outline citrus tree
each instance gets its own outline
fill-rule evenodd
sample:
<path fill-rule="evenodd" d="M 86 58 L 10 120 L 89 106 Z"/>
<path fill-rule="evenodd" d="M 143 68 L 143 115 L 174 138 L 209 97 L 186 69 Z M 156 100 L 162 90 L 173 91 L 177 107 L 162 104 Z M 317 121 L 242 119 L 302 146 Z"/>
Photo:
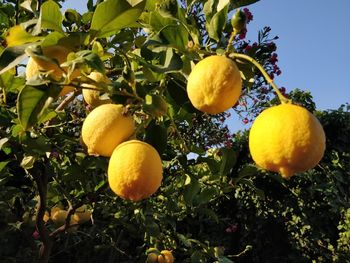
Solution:
<path fill-rule="evenodd" d="M 258 1 L 250 0 L 228 1 L 125 0 L 87 1 L 87 12 L 82 14 L 72 9 L 61 12 L 60 1 L 1 1 L 0 94 L 0 183 L 1 187 L 0 244 L 0 260 L 6 262 L 131 262 L 342 262 L 349 259 L 350 222 L 349 187 L 349 108 L 346 104 L 334 111 L 317 112 L 310 94 L 296 89 L 288 93 L 274 84 L 273 78 L 282 73 L 277 64 L 276 46 L 269 27 L 262 28 L 253 44 L 245 38 L 247 24 L 254 18 L 245 6 Z M 232 135 L 226 124 L 232 114 L 239 114 L 243 123 L 254 122 L 250 134 L 246 130 Z"/>

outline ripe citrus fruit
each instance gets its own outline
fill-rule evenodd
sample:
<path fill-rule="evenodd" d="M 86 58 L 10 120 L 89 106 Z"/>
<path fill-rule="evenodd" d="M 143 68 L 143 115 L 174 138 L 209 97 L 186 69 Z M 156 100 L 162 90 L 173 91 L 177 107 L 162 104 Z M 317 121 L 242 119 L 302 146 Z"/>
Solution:
<path fill-rule="evenodd" d="M 325 133 L 320 123 L 317 118 L 303 107 L 287 103 L 271 107 L 263 111 L 255 120 L 250 131 L 249 138 L 249 144 L 250 152 L 254 161 L 261 167 L 270 171 L 279 172 L 284 178 L 288 178 L 298 172 L 303 172 L 316 166 L 323 156 L 325 149 Z"/>
<path fill-rule="evenodd" d="M 67 211 L 59 208 L 54 208 L 52 209 L 51 210 L 51 219 L 56 226 L 60 226 L 64 224 L 67 217 Z"/>
<path fill-rule="evenodd" d="M 171 251 L 167 250 L 162 250 L 161 253 L 161 255 L 158 255 L 158 263 L 172 263 L 174 262 L 174 258 Z"/>
<path fill-rule="evenodd" d="M 72 217 L 73 220 L 80 224 L 84 223 L 90 220 L 92 212 L 88 209 L 86 205 L 83 205 L 75 210 L 75 212 Z"/>
<path fill-rule="evenodd" d="M 146 263 L 157 263 L 158 261 L 158 255 L 155 253 L 149 253 L 147 256 Z"/>
<path fill-rule="evenodd" d="M 66 219 L 68 215 L 68 211 L 56 206 L 51 209 L 51 219 L 55 226 L 56 227 L 60 227 L 64 225 L 66 221 Z M 67 232 L 75 232 L 78 228 L 79 227 L 78 225 L 80 222 L 73 216 L 70 217 L 69 227 L 70 226 L 67 230 Z"/>
<path fill-rule="evenodd" d="M 86 146 L 90 155 L 99 155 L 108 157 L 112 155 L 113 150 L 122 142 L 127 140 L 134 132 L 135 128 L 133 118 L 124 113 L 125 109 L 122 104 L 104 104 L 92 110 L 83 123 L 82 128 L 82 141 Z"/>
<path fill-rule="evenodd" d="M 100 94 L 103 90 L 100 86 L 92 84 L 88 84 L 86 83 L 81 86 L 83 87 L 82 94 L 85 101 L 85 102 L 93 107 L 96 107 L 103 104 L 110 103 L 111 103 L 111 99 L 100 99 Z M 101 85 L 105 85 L 111 83 L 111 82 L 106 76 L 99 72 L 91 72 L 88 77 L 96 82 Z"/>
<path fill-rule="evenodd" d="M 36 57 L 30 57 L 27 64 L 26 69 L 26 78 L 30 78 L 37 74 L 40 71 L 51 71 L 50 76 L 54 79 L 58 81 L 62 76 L 64 72 L 56 63 L 46 60 L 41 59 Z M 59 46 L 50 46 L 42 48 L 43 55 L 53 60 L 56 60 L 59 65 L 65 62 L 67 58 L 67 56 L 70 52 L 70 50 L 62 46 Z M 60 93 L 60 97 L 74 90 L 74 87 L 70 86 L 64 86 Z M 71 80 L 79 76 L 80 72 L 79 70 L 75 70 L 71 76 Z"/>
<path fill-rule="evenodd" d="M 242 81 L 240 72 L 234 61 L 224 56 L 213 55 L 205 58 L 195 65 L 188 78 L 187 89 L 188 96 L 194 107 L 203 112 L 211 114 L 217 114 L 225 111 L 235 105 L 241 93 L 242 87 Z"/>
<path fill-rule="evenodd" d="M 121 144 L 114 150 L 109 162 L 108 171 L 108 180 L 112 191 L 122 198 L 133 201 L 138 201 L 148 197 L 155 193 L 161 184 L 162 178 L 162 164 L 161 159 L 157 151 L 150 145 L 144 142 L 136 140 L 131 140 Z"/>

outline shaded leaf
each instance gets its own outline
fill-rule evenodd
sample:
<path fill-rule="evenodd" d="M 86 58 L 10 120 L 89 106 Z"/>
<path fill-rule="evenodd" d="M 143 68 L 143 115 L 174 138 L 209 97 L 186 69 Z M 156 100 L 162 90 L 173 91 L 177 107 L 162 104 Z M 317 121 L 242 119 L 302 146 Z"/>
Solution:
<path fill-rule="evenodd" d="M 217 190 L 216 189 L 211 187 L 212 188 L 206 188 L 201 191 L 196 197 L 196 202 L 199 204 L 203 204 L 207 203 L 217 194 Z"/>
<path fill-rule="evenodd" d="M 46 108 L 50 105 L 53 100 L 60 92 L 60 88 L 55 86 L 49 87 L 44 85 L 42 86 L 35 86 L 37 87 L 29 86 L 25 86 L 18 95 L 17 104 L 18 117 L 21 124 L 24 130 L 28 130 L 33 126 L 38 123 L 38 121 L 45 111 Z"/>
<path fill-rule="evenodd" d="M 192 203 L 195 196 L 197 195 L 200 190 L 200 186 L 198 180 L 194 178 L 191 178 L 189 184 L 185 186 L 185 189 L 183 195 L 185 201 L 187 205 L 192 206 Z"/>
<path fill-rule="evenodd" d="M 165 151 L 167 144 L 167 128 L 162 125 L 158 124 L 157 125 L 155 121 L 152 121 L 148 126 L 146 129 L 145 142 L 146 142 L 150 144 L 157 150 L 160 155 Z"/>
<path fill-rule="evenodd" d="M 27 54 L 25 53 L 25 49 L 32 44 L 26 44 L 24 45 L 18 46 L 8 47 L 4 49 L 0 56 L 0 74 L 1 74 L 14 67 L 27 57 Z"/>
<path fill-rule="evenodd" d="M 2 161 L 4 162 L 0 162 L 0 172 L 3 170 L 10 161 Z"/>
<path fill-rule="evenodd" d="M 225 148 L 221 148 L 220 151 L 222 155 L 222 159 L 220 167 L 220 174 L 225 175 L 226 175 L 229 173 L 236 163 L 237 159 L 237 155 L 235 151 L 233 149 Z"/>

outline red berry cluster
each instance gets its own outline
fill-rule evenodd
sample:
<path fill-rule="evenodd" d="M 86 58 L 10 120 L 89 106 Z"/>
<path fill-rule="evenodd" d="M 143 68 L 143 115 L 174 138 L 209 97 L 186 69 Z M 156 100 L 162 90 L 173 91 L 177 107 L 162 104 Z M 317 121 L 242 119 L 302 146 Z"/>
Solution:
<path fill-rule="evenodd" d="M 282 71 L 281 70 L 276 63 L 278 62 L 278 55 L 275 53 L 273 53 L 270 58 L 269 60 L 273 67 L 271 73 L 270 71 L 270 75 L 269 73 L 271 79 L 274 79 L 275 73 L 277 76 L 281 75 Z"/>
<path fill-rule="evenodd" d="M 281 87 L 280 89 L 279 87 L 279 90 L 282 94 L 284 96 L 287 98 L 288 98 L 288 93 L 287 95 L 286 88 L 285 87 Z"/>
<path fill-rule="evenodd" d="M 247 31 L 247 29 L 245 28 L 243 29 L 242 29 L 239 35 L 238 36 L 238 37 L 240 40 L 245 39 Z"/>
<path fill-rule="evenodd" d="M 249 9 L 248 8 L 244 8 L 243 11 L 245 13 L 246 17 L 246 22 L 247 24 L 251 21 L 253 20 L 253 16 Z"/>

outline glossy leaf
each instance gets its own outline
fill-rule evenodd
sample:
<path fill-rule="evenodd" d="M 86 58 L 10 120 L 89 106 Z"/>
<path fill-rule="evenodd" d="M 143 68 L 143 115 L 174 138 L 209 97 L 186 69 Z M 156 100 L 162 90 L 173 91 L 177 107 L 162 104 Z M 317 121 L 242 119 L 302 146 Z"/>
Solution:
<path fill-rule="evenodd" d="M 217 7 L 217 12 L 219 12 L 227 6 L 230 2 L 230 0 L 219 0 Z"/>
<path fill-rule="evenodd" d="M 49 90 L 48 86 L 43 85 L 43 86 L 34 87 L 32 86 L 25 86 L 21 91 L 18 96 L 17 105 L 18 117 L 21 124 L 24 130 L 28 130 L 37 123 L 40 118 L 44 113 L 46 108 L 49 107 L 55 96 L 57 96 L 60 91 L 61 90 L 57 87 L 52 86 Z"/>
<path fill-rule="evenodd" d="M 152 27 L 166 43 L 181 50 L 185 50 L 188 42 L 188 36 L 189 34 L 187 30 L 180 21 L 171 17 L 163 17 L 160 13 L 156 12 L 152 12 L 149 19 L 149 23 Z"/>
<path fill-rule="evenodd" d="M 49 29 L 54 30 L 59 32 L 63 32 L 62 27 L 62 23 L 63 17 L 61 13 L 60 9 L 57 3 L 51 0 L 44 2 L 41 7 L 41 10 L 39 20 L 40 28 L 43 29 Z"/>
<path fill-rule="evenodd" d="M 106 0 L 98 5 L 95 11 L 92 19 L 91 28 L 92 34 L 96 37 L 107 37 L 112 35 L 116 33 L 123 28 L 128 26 L 137 21 L 138 18 L 141 14 L 145 6 L 146 1 L 137 1 L 115 0 Z M 136 6 L 134 4 L 137 2 Z"/>
<path fill-rule="evenodd" d="M 218 41 L 219 41 L 220 38 L 223 30 L 225 28 L 227 19 L 228 7 L 226 6 L 219 12 L 215 13 L 215 14 L 210 21 L 209 25 L 207 25 L 208 32 L 210 37 L 215 40 Z"/>

